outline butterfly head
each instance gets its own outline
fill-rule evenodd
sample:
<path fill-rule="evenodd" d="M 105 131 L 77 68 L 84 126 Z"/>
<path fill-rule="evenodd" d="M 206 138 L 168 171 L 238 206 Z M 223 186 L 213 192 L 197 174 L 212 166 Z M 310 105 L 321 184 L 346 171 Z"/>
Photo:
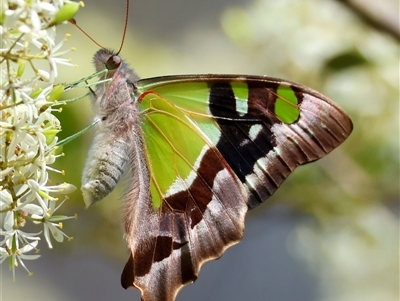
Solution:
<path fill-rule="evenodd" d="M 114 70 L 118 69 L 122 62 L 121 58 L 117 55 L 113 55 L 107 60 L 106 64 L 106 68 L 109 70 Z"/>
<path fill-rule="evenodd" d="M 107 68 L 108 72 L 103 78 L 114 78 L 116 74 L 124 77 L 132 82 L 139 80 L 139 78 L 136 74 L 124 61 L 121 57 L 112 50 L 104 48 L 100 48 L 95 54 L 93 60 L 97 73 Z"/>
<path fill-rule="evenodd" d="M 117 55 L 116 55 L 114 51 L 110 50 L 111 49 L 102 48 L 96 52 L 93 58 L 93 61 L 97 72 L 107 69 L 109 74 L 114 72 L 118 70 L 118 69 L 121 65 L 123 63 L 121 58 Z M 110 77 L 110 75 L 107 76 Z"/>

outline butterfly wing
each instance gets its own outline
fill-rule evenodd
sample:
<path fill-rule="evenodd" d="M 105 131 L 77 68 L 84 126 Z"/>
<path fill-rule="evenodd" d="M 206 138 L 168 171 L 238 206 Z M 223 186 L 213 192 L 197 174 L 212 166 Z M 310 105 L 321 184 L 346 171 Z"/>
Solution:
<path fill-rule="evenodd" d="M 127 239 L 132 251 L 132 255 L 123 272 L 122 281 L 124 287 L 133 285 L 140 289 L 144 300 L 174 300 L 178 291 L 183 285 L 196 279 L 202 262 L 220 257 L 225 249 L 242 238 L 244 225 L 244 217 L 247 210 L 246 198 L 247 194 L 242 184 L 210 140 L 203 132 L 191 115 L 156 93 L 148 91 L 141 94 L 138 101 L 140 105 L 143 136 L 150 177 L 151 200 L 145 204 L 136 204 L 126 211 L 141 218 L 128 218 Z M 211 124 L 212 120 L 209 116 L 200 116 L 203 121 Z M 145 207 L 138 210 L 137 206 L 147 206 Z"/>
<path fill-rule="evenodd" d="M 147 202 L 131 200 L 126 218 L 126 237 L 132 252 L 122 274 L 122 285 L 126 288 L 132 285 L 140 289 L 144 301 L 173 301 L 182 286 L 195 280 L 203 263 L 221 256 L 225 249 L 242 238 L 246 211 L 265 201 L 297 166 L 317 160 L 331 151 L 345 140 L 352 130 L 351 120 L 339 107 L 324 96 L 313 90 L 297 84 L 266 77 L 206 75 L 191 75 L 187 76 L 170 76 L 140 80 L 135 84 L 142 129 L 142 138 L 149 179 L 150 198 Z"/>
<path fill-rule="evenodd" d="M 351 121 L 341 108 L 319 92 L 298 84 L 269 77 L 218 75 L 185 75 L 139 80 L 138 91 L 158 95 L 186 114 L 188 119 L 197 124 L 201 132 L 214 145 L 243 184 L 250 194 L 249 207 L 252 208 L 266 200 L 282 183 L 293 170 L 299 165 L 311 162 L 323 157 L 343 142 L 353 130 Z"/>

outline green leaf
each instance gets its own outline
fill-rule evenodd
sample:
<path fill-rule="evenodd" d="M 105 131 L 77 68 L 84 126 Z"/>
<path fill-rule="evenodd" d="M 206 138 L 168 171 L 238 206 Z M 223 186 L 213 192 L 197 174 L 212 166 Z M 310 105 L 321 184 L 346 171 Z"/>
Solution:
<path fill-rule="evenodd" d="M 30 97 L 34 99 L 38 97 L 43 90 L 42 88 L 38 88 L 38 89 L 31 92 Z"/>
<path fill-rule="evenodd" d="M 327 60 L 324 67 L 326 71 L 342 71 L 349 68 L 361 66 L 369 64 L 369 62 L 359 51 L 355 50 L 350 50 L 343 52 Z"/>
<path fill-rule="evenodd" d="M 54 102 L 55 101 L 59 100 L 64 92 L 65 88 L 65 86 L 63 85 L 56 85 L 49 94 L 47 98 L 47 100 Z"/>
<path fill-rule="evenodd" d="M 78 11 L 80 4 L 75 2 L 68 2 L 58 11 L 51 25 L 55 25 L 69 20 L 73 18 Z"/>

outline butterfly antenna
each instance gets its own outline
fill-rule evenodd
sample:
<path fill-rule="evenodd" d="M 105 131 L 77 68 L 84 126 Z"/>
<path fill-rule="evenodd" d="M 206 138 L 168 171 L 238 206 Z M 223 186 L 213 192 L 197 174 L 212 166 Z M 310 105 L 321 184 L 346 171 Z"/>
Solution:
<path fill-rule="evenodd" d="M 102 49 L 106 48 L 104 47 L 97 42 L 88 34 L 79 26 L 74 18 L 72 18 L 68 21 L 75 26 L 85 35 L 94 43 L 101 48 L 104 48 Z"/>
<path fill-rule="evenodd" d="M 126 16 L 125 21 L 123 34 L 121 44 L 119 49 L 117 53 L 115 54 L 119 55 L 119 54 L 122 49 L 124 42 L 126 34 L 128 24 L 129 12 L 129 0 L 127 0 L 126 3 Z"/>

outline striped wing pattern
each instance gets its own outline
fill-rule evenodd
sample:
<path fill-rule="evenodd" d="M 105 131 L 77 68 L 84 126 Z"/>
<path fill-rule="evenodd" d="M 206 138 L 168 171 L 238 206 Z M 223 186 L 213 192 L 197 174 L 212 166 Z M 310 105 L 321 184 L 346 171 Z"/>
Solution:
<path fill-rule="evenodd" d="M 149 177 L 149 192 L 147 202 L 136 202 L 126 215 L 126 237 L 132 252 L 122 274 L 122 284 L 125 288 L 134 286 L 141 290 L 143 301 L 173 301 L 182 286 L 195 280 L 203 263 L 221 256 L 225 249 L 242 239 L 246 211 L 265 201 L 282 183 L 297 166 L 317 160 L 327 154 L 343 142 L 352 131 L 352 123 L 346 114 L 335 104 L 320 93 L 298 84 L 267 77 L 204 75 L 162 77 L 140 80 L 135 83 L 135 92 L 142 129 L 142 140 Z M 283 101 L 297 114 L 294 120 L 286 119 L 277 110 L 277 100 Z M 297 104 L 292 104 L 289 98 L 280 96 L 282 90 L 290 92 Z"/>

